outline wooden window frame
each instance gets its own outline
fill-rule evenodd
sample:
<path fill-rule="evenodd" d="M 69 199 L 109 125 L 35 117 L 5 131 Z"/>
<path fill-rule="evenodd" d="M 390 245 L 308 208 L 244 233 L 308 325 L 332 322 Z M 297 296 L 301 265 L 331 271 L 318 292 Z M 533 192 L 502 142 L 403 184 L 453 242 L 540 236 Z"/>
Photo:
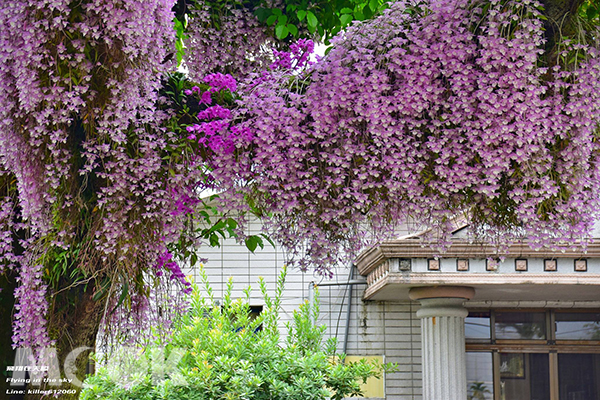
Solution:
<path fill-rule="evenodd" d="M 558 354 L 564 353 L 577 354 L 600 354 L 600 341 L 584 340 L 556 340 L 556 320 L 555 315 L 557 311 L 564 313 L 600 313 L 597 309 L 571 309 L 567 310 L 557 309 L 472 309 L 473 312 L 490 312 L 490 339 L 466 339 L 465 347 L 467 352 L 491 352 L 492 356 L 493 380 L 493 400 L 501 400 L 500 393 L 500 353 L 535 353 L 548 354 L 549 362 L 550 400 L 559 400 Z M 495 318 L 496 312 L 521 312 L 525 313 L 536 312 L 545 312 L 546 339 L 542 340 L 536 339 L 532 340 L 522 339 L 496 339 L 495 332 Z"/>

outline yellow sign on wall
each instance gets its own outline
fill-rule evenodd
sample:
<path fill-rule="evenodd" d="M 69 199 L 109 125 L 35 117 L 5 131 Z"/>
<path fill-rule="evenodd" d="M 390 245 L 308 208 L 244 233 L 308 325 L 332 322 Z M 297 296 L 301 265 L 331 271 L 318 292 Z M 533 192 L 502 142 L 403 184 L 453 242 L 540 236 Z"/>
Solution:
<path fill-rule="evenodd" d="M 385 390 L 384 377 L 382 376 L 381 378 L 377 378 L 373 377 L 367 379 L 366 383 L 362 384 L 361 389 L 363 393 L 363 398 L 385 398 Z M 376 361 L 381 365 L 384 361 L 383 356 L 349 356 L 347 355 L 345 359 L 346 362 L 357 362 L 362 359 L 369 361 Z"/>

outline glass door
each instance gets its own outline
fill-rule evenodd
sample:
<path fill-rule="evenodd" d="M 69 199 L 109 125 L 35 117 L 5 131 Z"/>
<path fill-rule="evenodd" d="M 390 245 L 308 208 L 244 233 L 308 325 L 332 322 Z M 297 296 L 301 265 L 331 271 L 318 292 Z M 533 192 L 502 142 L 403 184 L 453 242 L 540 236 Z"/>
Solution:
<path fill-rule="evenodd" d="M 500 397 L 501 400 L 550 400 L 550 381 L 549 354 L 537 353 L 499 353 L 499 359 L 500 361 L 498 371 L 499 375 Z"/>
<path fill-rule="evenodd" d="M 559 393 L 559 400 L 596 400 L 600 399 L 600 354 L 558 354 L 558 371 Z"/>

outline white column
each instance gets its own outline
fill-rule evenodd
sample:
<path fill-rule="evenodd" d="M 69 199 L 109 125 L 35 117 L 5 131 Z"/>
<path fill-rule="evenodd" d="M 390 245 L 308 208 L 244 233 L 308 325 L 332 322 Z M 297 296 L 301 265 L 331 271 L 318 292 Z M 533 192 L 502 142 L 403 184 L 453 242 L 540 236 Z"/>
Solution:
<path fill-rule="evenodd" d="M 469 287 L 424 287 L 411 289 L 410 294 L 411 299 L 420 301 L 422 307 L 416 312 L 421 321 L 422 365 L 423 385 L 423 400 L 467 400 L 464 321 L 469 312 L 463 307 L 464 302 L 474 296 L 474 289 Z"/>

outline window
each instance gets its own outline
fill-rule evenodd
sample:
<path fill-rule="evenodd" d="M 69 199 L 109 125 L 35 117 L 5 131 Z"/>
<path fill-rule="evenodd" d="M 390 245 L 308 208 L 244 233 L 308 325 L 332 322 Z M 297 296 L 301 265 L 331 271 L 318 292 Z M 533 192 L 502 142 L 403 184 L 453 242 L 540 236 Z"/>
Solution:
<path fill-rule="evenodd" d="M 532 312 L 528 313 L 518 312 L 497 312 L 495 315 L 495 333 L 497 339 L 546 339 L 545 320 L 545 314 L 542 312 Z"/>
<path fill-rule="evenodd" d="M 490 326 L 490 311 L 484 312 L 471 312 L 466 319 L 465 324 L 465 337 L 468 339 L 490 339 L 491 335 Z"/>
<path fill-rule="evenodd" d="M 467 352 L 466 357 L 467 383 L 468 400 L 493 400 L 493 361 L 491 352 Z"/>
<path fill-rule="evenodd" d="M 576 354 L 562 353 L 558 355 L 558 370 L 559 400 L 573 400 L 600 399 L 600 354 Z"/>
<path fill-rule="evenodd" d="M 471 312 L 465 321 L 467 385 L 468 400 L 600 400 L 600 310 L 567 311 L 563 310 L 476 310 Z"/>
<path fill-rule="evenodd" d="M 556 312 L 555 316 L 556 330 L 556 340 L 600 340 L 600 313 L 578 313 Z"/>

